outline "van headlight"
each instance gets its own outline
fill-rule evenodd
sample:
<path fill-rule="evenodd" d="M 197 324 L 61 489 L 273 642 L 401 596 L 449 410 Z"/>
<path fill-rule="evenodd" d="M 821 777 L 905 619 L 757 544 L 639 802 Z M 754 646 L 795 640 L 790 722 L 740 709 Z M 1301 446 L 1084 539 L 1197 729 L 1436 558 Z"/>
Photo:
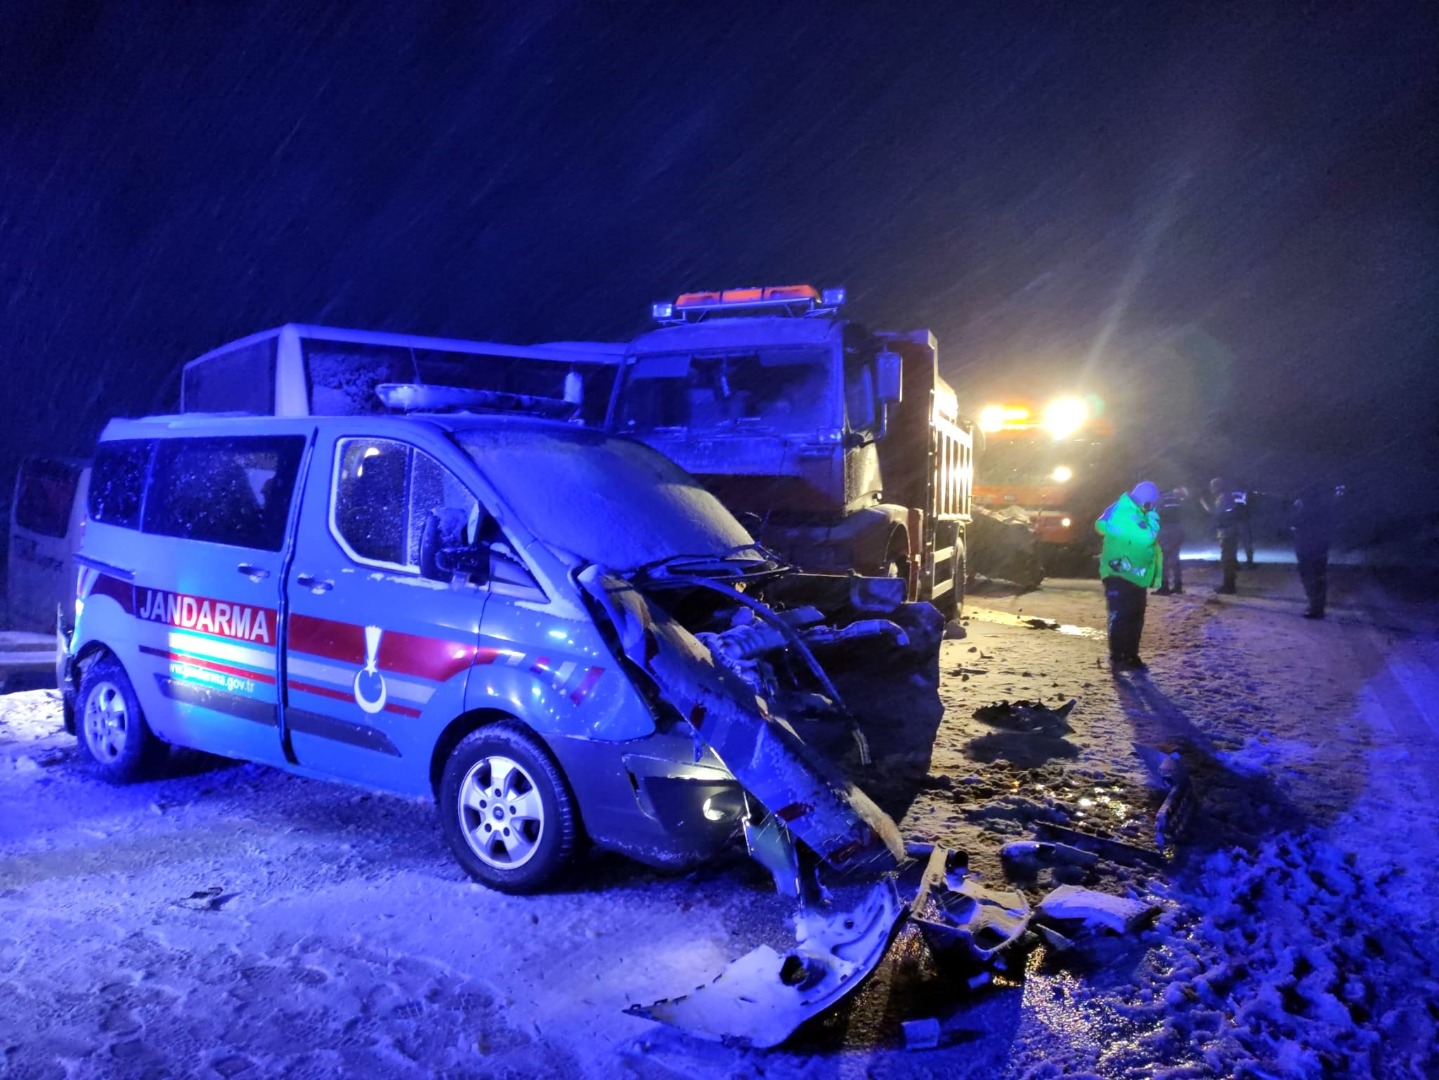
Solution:
<path fill-rule="evenodd" d="M 702 805 L 702 814 L 708 821 L 716 822 L 738 819 L 745 809 L 744 792 L 736 786 L 719 792 L 706 798 Z"/>

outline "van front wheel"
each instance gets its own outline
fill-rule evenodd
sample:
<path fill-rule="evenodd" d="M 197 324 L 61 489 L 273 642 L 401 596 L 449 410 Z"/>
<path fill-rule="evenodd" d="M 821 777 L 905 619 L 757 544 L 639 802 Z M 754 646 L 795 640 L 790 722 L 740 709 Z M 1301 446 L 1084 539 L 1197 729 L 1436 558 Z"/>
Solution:
<path fill-rule="evenodd" d="M 132 686 L 120 663 L 113 656 L 105 655 L 91 664 L 82 677 L 76 711 L 79 740 L 104 778 L 114 783 L 124 784 L 146 779 L 158 772 L 168 753 L 167 747 L 149 729 Z"/>
<path fill-rule="evenodd" d="M 559 768 L 542 744 L 517 723 L 490 724 L 470 734 L 457 745 L 446 763 L 440 786 L 439 808 L 444 833 L 457 859 L 473 879 L 506 893 L 531 893 L 550 883 L 570 862 L 577 846 L 578 824 L 572 796 Z"/>

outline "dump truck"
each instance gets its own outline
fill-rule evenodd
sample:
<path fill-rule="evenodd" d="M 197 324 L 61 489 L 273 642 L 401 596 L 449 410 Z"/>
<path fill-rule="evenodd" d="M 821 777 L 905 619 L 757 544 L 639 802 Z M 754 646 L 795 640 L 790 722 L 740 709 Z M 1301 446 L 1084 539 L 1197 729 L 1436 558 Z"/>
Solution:
<path fill-rule="evenodd" d="M 910 601 L 928 601 L 952 618 L 961 609 L 966 572 L 966 533 L 971 513 L 973 439 L 952 387 L 939 375 L 936 338 L 929 330 L 876 331 L 841 316 L 845 291 L 800 285 L 686 293 L 651 308 L 658 326 L 630 341 L 615 377 L 606 427 L 654 446 L 701 480 L 765 545 L 805 571 L 902 578 Z"/>

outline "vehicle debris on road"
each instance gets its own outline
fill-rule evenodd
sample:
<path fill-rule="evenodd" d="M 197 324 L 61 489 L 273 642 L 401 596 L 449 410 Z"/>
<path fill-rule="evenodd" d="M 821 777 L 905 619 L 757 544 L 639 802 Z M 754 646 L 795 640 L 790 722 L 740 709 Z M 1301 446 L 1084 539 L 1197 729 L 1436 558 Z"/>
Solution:
<path fill-rule="evenodd" d="M 1030 865 L 1047 864 L 1061 864 L 1088 868 L 1097 865 L 1099 855 L 1064 843 L 1034 840 L 1020 840 L 1004 845 L 1000 852 L 1001 858 L 1008 863 L 1018 863 Z"/>
<path fill-rule="evenodd" d="M 1042 918 L 1063 923 L 1078 923 L 1087 929 L 1102 928 L 1118 933 L 1130 933 L 1145 919 L 1158 910 L 1156 905 L 1072 885 L 1060 885 L 1045 896 L 1038 905 L 1038 913 Z"/>
<path fill-rule="evenodd" d="M 1077 699 L 1072 698 L 1057 709 L 1046 706 L 1041 702 L 1028 700 L 1011 701 L 1005 700 L 977 708 L 973 714 L 976 719 L 991 726 L 1013 731 L 1059 734 L 1073 730 L 1067 719 L 1077 703 Z"/>

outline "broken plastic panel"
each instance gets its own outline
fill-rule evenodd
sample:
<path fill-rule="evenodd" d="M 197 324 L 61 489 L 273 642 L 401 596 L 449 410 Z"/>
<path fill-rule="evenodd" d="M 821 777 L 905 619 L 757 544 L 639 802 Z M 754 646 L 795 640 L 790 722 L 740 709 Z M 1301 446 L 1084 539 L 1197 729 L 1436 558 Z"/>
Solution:
<path fill-rule="evenodd" d="M 633 1005 L 625 1012 L 677 1026 L 695 1034 L 741 1046 L 767 1048 L 779 1045 L 806 1021 L 825 1011 L 858 987 L 880 962 L 907 912 L 891 877 L 878 881 L 861 904 L 851 911 L 823 915 L 808 911 L 799 920 L 796 947 L 783 955 L 764 944 L 734 962 L 711 982 L 675 999 L 664 999 L 647 1006 Z"/>
<path fill-rule="evenodd" d="M 1028 927 L 1031 911 L 1025 898 L 1018 892 L 984 886 L 967 874 L 960 876 L 950 875 L 930 892 L 934 907 L 933 916 L 915 919 L 931 952 L 940 960 L 985 964 L 994 961 L 998 954 L 1017 943 Z"/>

